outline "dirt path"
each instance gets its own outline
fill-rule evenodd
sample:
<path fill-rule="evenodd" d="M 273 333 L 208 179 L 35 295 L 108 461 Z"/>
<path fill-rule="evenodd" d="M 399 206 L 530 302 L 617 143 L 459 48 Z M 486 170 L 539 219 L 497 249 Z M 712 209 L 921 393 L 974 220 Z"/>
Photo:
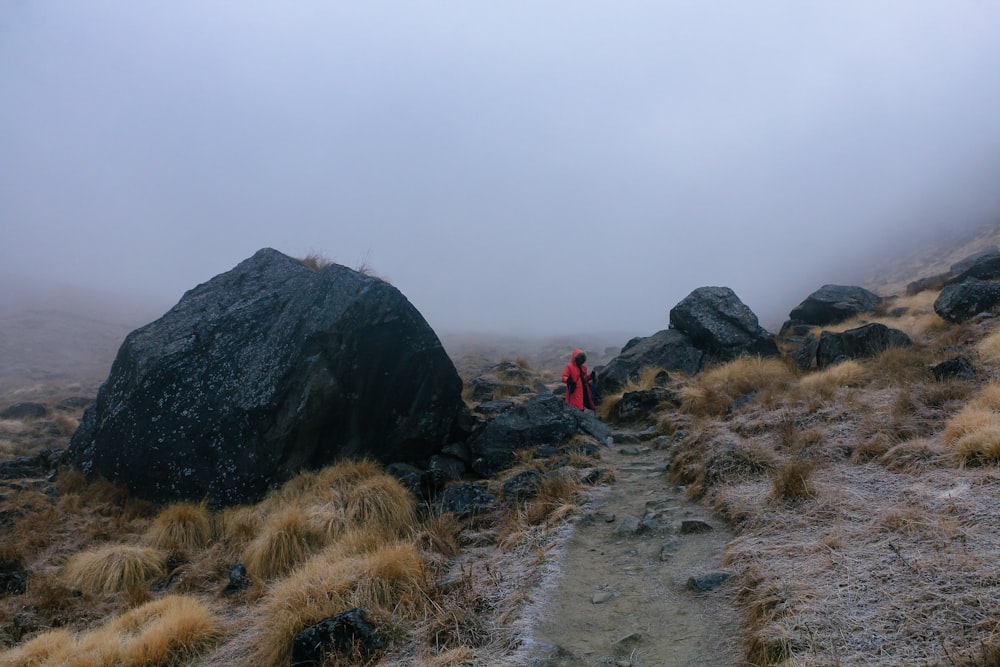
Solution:
<path fill-rule="evenodd" d="M 602 455 L 616 473 L 616 483 L 592 502 L 567 543 L 556 587 L 543 604 L 534 630 L 536 664 L 545 667 L 608 665 L 654 667 L 677 665 L 738 665 L 740 652 L 735 642 L 737 622 L 729 602 L 733 587 L 731 583 L 709 593 L 692 590 L 688 584 L 691 577 L 724 570 L 720 561 L 724 546 L 733 536 L 703 508 L 687 501 L 667 479 L 667 454 L 648 441 L 635 444 L 617 444 Z M 636 434 L 617 432 L 615 442 L 636 440 Z M 706 532 L 684 532 L 681 524 L 687 520 L 686 530 L 712 528 Z M 647 522 L 636 531 L 626 523 Z"/>

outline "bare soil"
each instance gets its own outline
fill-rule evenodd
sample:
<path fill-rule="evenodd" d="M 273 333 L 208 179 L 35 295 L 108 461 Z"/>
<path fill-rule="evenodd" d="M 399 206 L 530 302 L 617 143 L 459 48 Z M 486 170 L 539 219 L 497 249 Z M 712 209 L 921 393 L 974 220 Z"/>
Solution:
<path fill-rule="evenodd" d="M 539 607 L 534 636 L 535 663 L 549 667 L 587 665 L 669 666 L 674 665 L 733 665 L 740 664 L 736 613 L 731 602 L 736 582 L 731 579 L 714 592 L 704 593 L 689 590 L 688 581 L 692 576 L 724 570 L 720 563 L 724 548 L 733 535 L 703 507 L 685 500 L 682 491 L 668 482 L 668 455 L 650 442 L 614 446 L 602 454 L 605 463 L 614 471 L 617 480 L 594 498 L 567 541 L 553 590 Z M 618 528 L 627 517 L 650 520 L 651 528 L 623 535 Z M 680 523 L 685 520 L 702 520 L 712 527 L 712 531 L 696 534 L 680 534 Z"/>

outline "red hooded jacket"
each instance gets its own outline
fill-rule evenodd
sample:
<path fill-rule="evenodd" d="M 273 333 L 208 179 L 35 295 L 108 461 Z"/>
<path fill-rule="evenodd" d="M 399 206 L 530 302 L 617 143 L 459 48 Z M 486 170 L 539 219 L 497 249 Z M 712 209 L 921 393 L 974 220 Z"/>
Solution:
<path fill-rule="evenodd" d="M 570 362 L 565 366 L 561 380 L 567 384 L 566 402 L 581 410 L 585 408 L 594 409 L 593 401 L 589 381 L 589 375 L 586 364 L 576 365 L 575 358 L 583 352 L 579 349 L 574 349 Z"/>

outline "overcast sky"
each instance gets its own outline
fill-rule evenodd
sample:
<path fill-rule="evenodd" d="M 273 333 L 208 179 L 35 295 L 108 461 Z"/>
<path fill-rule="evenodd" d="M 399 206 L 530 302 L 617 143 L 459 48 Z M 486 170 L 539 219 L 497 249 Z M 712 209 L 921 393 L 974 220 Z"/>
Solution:
<path fill-rule="evenodd" d="M 644 336 L 666 327 L 668 308 L 701 285 L 729 285 L 767 324 L 780 319 L 815 287 L 860 279 L 857 259 L 928 231 L 1000 218 L 1000 2 L 981 0 L 573 2 L 451 2 L 57 1 L 5 0 L 0 6 L 0 270 L 26 277 L 131 292 L 171 305 L 185 292 L 268 245 L 297 257 L 314 252 L 351 267 L 365 262 L 400 288 L 440 333 L 458 330 L 535 333 L 615 330 Z"/>

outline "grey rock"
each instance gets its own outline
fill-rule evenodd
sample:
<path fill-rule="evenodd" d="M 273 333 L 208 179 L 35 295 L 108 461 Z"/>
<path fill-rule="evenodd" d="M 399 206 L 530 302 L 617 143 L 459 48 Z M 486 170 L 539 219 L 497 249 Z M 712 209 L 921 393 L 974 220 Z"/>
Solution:
<path fill-rule="evenodd" d="M 606 590 L 602 590 L 594 593 L 591 600 L 593 604 L 597 605 L 606 603 L 616 598 L 617 594 L 611 591 Z"/>
<path fill-rule="evenodd" d="M 702 287 L 695 290 L 670 310 L 670 326 L 687 336 L 696 348 L 703 351 L 714 361 L 728 361 L 743 355 L 776 356 L 780 355 L 773 335 L 760 326 L 757 316 L 727 287 Z"/>
<path fill-rule="evenodd" d="M 0 411 L 0 419 L 31 419 L 44 417 L 48 414 L 48 410 L 46 406 L 42 404 L 31 402 L 22 402 L 10 406 Z"/>
<path fill-rule="evenodd" d="M 424 460 L 449 442 L 463 409 L 461 380 L 436 335 L 406 298 L 388 283 L 335 264 L 316 271 L 274 250 L 264 249 L 229 271 L 187 292 L 176 306 L 158 320 L 130 333 L 123 344 L 94 405 L 87 410 L 67 452 L 67 461 L 90 474 L 99 474 L 129 487 L 137 496 L 161 502 L 208 499 L 216 506 L 256 501 L 271 487 L 307 468 L 319 467 L 341 458 L 366 456 L 383 462 Z"/>
<path fill-rule="evenodd" d="M 698 374 L 705 362 L 705 354 L 696 348 L 688 337 L 678 331 L 663 330 L 648 337 L 631 339 L 618 356 L 596 371 L 598 394 L 603 396 L 617 392 L 631 380 L 638 380 L 643 369 L 657 367 L 672 371 L 681 371 L 690 375 Z"/>
<path fill-rule="evenodd" d="M 641 521 L 638 517 L 632 516 L 626 516 L 621 519 L 613 531 L 615 535 L 629 536 L 638 534 L 642 531 Z"/>
<path fill-rule="evenodd" d="M 991 311 L 1000 305 L 1000 281 L 985 281 L 971 277 L 959 282 L 955 282 L 944 288 L 934 304 L 934 310 L 941 318 L 954 323 L 961 323 L 971 319 L 983 312 Z"/>
<path fill-rule="evenodd" d="M 710 592 L 717 589 L 730 579 L 732 575 L 726 572 L 711 572 L 690 577 L 687 581 L 687 589 L 699 592 Z"/>
<path fill-rule="evenodd" d="M 714 531 L 713 527 L 704 521 L 690 519 L 692 520 L 682 520 L 679 530 L 679 533 L 684 535 L 695 534 L 699 534 Z"/>
<path fill-rule="evenodd" d="M 953 359 L 942 362 L 932 367 L 932 371 L 935 377 L 935 380 L 939 382 L 948 378 L 956 378 L 970 380 L 976 377 L 975 369 L 967 358 L 959 356 Z"/>
<path fill-rule="evenodd" d="M 544 477 L 542 471 L 538 469 L 529 469 L 516 474 L 504 482 L 503 487 L 503 495 L 505 499 L 513 499 L 518 500 L 529 499 L 537 496 L 539 489 Z"/>
<path fill-rule="evenodd" d="M 813 325 L 826 325 L 845 321 L 861 313 L 873 311 L 883 300 L 873 292 L 858 286 L 848 286 L 828 284 L 809 295 L 806 299 L 790 312 L 789 319 Z"/>
<path fill-rule="evenodd" d="M 453 513 L 462 518 L 481 513 L 489 509 L 496 501 L 496 497 L 488 491 L 484 483 L 466 482 L 453 485 L 445 489 L 439 496 L 434 507 L 440 513 Z"/>
<path fill-rule="evenodd" d="M 845 359 L 855 359 L 875 356 L 891 347 L 909 347 L 912 343 L 911 339 L 902 331 L 890 328 L 880 323 L 874 323 L 839 333 L 824 331 L 821 336 L 817 351 L 817 364 L 819 368 L 825 368 Z"/>

